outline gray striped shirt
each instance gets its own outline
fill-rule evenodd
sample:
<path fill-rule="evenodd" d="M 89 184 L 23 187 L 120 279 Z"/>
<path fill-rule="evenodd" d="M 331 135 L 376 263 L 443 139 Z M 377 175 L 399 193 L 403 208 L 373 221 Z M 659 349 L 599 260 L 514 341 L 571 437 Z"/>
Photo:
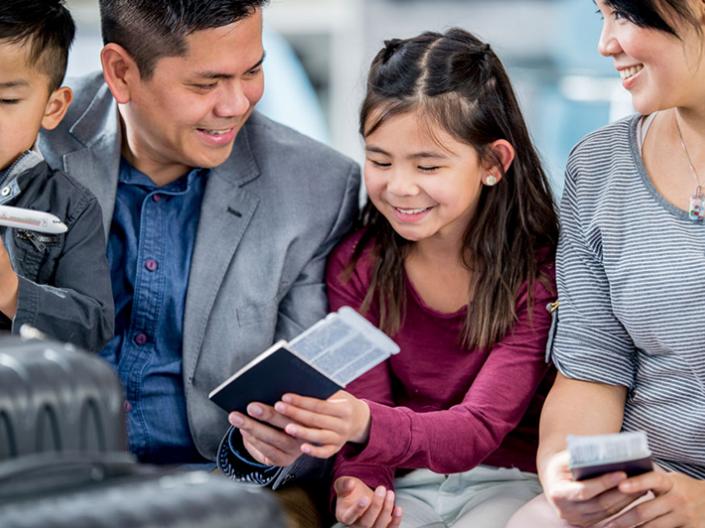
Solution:
<path fill-rule="evenodd" d="M 565 188 L 561 204 L 561 235 L 557 258 L 557 280 L 560 303 L 558 324 L 551 355 L 559 370 L 569 378 L 626 386 L 629 390 L 623 425 L 624 430 L 646 429 L 655 459 L 660 465 L 705 479 L 705 225 L 691 222 L 687 213 L 668 203 L 656 190 L 647 175 L 639 152 L 638 133 L 640 118 L 635 116 L 612 124 L 584 138 L 574 149 L 568 162 Z"/>

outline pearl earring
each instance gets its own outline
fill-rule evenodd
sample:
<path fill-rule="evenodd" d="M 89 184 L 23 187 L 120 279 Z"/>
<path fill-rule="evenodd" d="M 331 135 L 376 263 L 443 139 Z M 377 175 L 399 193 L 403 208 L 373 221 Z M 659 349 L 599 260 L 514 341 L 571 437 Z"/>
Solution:
<path fill-rule="evenodd" d="M 497 179 L 494 175 L 490 174 L 486 176 L 484 183 L 487 186 L 492 186 L 496 185 L 497 181 Z"/>

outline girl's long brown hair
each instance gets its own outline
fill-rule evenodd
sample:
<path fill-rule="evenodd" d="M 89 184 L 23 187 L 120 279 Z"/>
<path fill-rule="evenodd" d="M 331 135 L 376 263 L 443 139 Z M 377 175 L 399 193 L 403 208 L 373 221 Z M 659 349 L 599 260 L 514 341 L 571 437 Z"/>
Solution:
<path fill-rule="evenodd" d="M 360 118 L 361 134 L 366 137 L 392 116 L 414 111 L 423 116 L 430 125 L 440 126 L 458 140 L 475 147 L 482 159 L 489 160 L 502 167 L 488 146 L 496 140 L 505 139 L 515 147 L 516 156 L 510 168 L 495 187 L 483 187 L 475 214 L 465 231 L 463 261 L 473 276 L 466 319 L 461 340 L 465 347 L 490 347 L 508 333 L 516 321 L 515 305 L 520 288 L 527 283 L 530 303 L 534 281 L 541 280 L 539 257 L 553 258 L 558 236 L 558 221 L 547 179 L 532 143 L 508 77 L 501 63 L 490 47 L 466 31 L 455 28 L 443 34 L 428 32 L 411 39 L 388 41 L 372 62 Z M 353 268 L 369 243 L 373 244 L 374 261 L 371 282 L 362 307 L 365 312 L 375 300 L 379 304 L 380 328 L 393 337 L 403 323 L 406 301 L 404 277 L 404 260 L 412 244 L 398 235 L 370 201 L 362 212 L 362 223 L 366 229 L 354 252 L 349 271 Z"/>

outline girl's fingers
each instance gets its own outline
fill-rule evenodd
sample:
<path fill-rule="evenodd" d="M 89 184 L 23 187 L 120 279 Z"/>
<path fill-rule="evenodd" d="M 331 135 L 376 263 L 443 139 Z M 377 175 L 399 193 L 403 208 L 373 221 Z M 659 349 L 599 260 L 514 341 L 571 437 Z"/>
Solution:
<path fill-rule="evenodd" d="M 334 395 L 330 400 L 323 400 L 287 393 L 282 396 L 282 402 L 314 413 L 338 417 L 340 418 L 345 417 L 349 414 L 346 403 L 349 401 L 345 398 L 339 398 Z"/>
<path fill-rule="evenodd" d="M 385 502 L 387 491 L 383 486 L 378 486 L 375 491 L 372 497 L 372 500 L 369 506 L 362 516 L 358 519 L 356 524 L 364 528 L 377 527 L 377 520 L 385 505 Z"/>
<path fill-rule="evenodd" d="M 325 459 L 329 458 L 338 452 L 342 446 L 337 444 L 330 444 L 321 446 L 317 446 L 305 443 L 301 447 L 301 452 L 307 455 L 312 456 L 318 458 Z"/>
<path fill-rule="evenodd" d="M 277 402 L 274 407 L 277 412 L 298 423 L 311 427 L 323 429 L 335 430 L 345 427 L 345 422 L 336 416 L 334 416 L 327 412 L 314 411 L 305 409 L 294 405 L 281 402 Z"/>
<path fill-rule="evenodd" d="M 297 439 L 307 442 L 320 445 L 329 444 L 340 443 L 342 438 L 341 434 L 336 431 L 325 429 L 313 429 L 297 424 L 288 424 L 284 430 L 287 434 Z"/>
<path fill-rule="evenodd" d="M 382 510 L 380 512 L 374 525 L 374 528 L 388 528 L 392 521 L 392 514 L 394 510 L 394 501 L 395 495 L 393 490 L 387 491 Z"/>
<path fill-rule="evenodd" d="M 358 520 L 367 510 L 370 504 L 370 499 L 365 496 L 360 496 L 354 499 L 348 498 L 341 501 L 339 498 L 336 508 L 336 516 L 338 521 L 345 525 L 354 525 Z M 351 502 L 353 504 L 347 504 Z"/>

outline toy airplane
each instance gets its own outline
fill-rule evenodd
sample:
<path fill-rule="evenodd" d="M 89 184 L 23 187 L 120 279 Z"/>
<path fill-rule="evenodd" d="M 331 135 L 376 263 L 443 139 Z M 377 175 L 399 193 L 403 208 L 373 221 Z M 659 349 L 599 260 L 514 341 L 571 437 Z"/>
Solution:
<path fill-rule="evenodd" d="M 68 229 L 66 225 L 57 217 L 49 213 L 11 206 L 0 205 L 0 226 L 3 226 L 40 232 L 50 234 L 58 234 L 65 233 Z"/>

